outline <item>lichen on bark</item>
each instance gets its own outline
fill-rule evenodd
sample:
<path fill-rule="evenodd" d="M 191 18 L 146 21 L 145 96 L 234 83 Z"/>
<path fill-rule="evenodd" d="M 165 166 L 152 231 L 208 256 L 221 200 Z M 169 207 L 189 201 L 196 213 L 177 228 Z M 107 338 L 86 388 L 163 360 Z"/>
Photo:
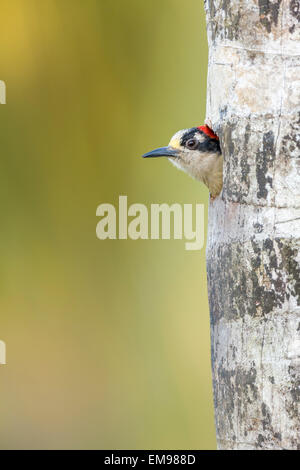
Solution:
<path fill-rule="evenodd" d="M 222 195 L 210 204 L 207 252 L 207 263 L 211 326 L 212 360 L 215 412 L 218 447 L 222 449 L 300 449 L 299 407 L 300 399 L 300 126 L 300 0 L 206 0 L 206 6 L 209 52 L 207 118 L 219 136 L 224 160 L 224 181 Z"/>

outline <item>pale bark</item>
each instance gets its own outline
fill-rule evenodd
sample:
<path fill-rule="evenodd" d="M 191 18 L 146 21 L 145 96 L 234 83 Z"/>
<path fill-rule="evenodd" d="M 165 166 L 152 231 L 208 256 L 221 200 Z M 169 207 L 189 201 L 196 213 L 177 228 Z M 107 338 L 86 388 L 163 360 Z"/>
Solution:
<path fill-rule="evenodd" d="M 207 16 L 209 51 L 207 117 L 220 139 L 224 160 L 224 184 L 221 196 L 210 204 L 207 255 L 208 279 L 211 320 L 212 359 L 215 413 L 218 447 L 222 449 L 300 449 L 299 412 L 300 378 L 300 134 L 300 0 L 207 0 L 205 4 Z"/>

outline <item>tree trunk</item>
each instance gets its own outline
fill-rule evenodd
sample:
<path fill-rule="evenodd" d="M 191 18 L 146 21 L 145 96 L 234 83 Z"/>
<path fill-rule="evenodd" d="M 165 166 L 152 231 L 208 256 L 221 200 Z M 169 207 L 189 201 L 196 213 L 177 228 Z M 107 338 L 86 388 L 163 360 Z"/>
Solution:
<path fill-rule="evenodd" d="M 219 449 L 300 449 L 299 409 L 300 381 L 300 140 L 300 0 L 206 0 L 209 50 L 207 117 L 220 139 L 224 160 L 224 184 L 221 196 L 210 204 L 207 255 L 208 278 L 211 319 L 212 361 L 216 428 Z"/>

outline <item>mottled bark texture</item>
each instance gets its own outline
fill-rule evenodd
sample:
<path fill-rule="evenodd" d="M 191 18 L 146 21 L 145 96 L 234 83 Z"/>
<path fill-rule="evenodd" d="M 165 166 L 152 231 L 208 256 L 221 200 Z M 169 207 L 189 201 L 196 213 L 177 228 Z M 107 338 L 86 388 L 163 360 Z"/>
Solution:
<path fill-rule="evenodd" d="M 224 160 L 224 184 L 221 196 L 210 204 L 207 258 L 211 325 L 213 381 L 217 437 L 219 449 L 300 449 L 299 412 L 300 378 L 300 176 L 300 0 L 207 0 L 205 4 L 207 16 L 209 51 L 207 117 L 220 139 Z"/>

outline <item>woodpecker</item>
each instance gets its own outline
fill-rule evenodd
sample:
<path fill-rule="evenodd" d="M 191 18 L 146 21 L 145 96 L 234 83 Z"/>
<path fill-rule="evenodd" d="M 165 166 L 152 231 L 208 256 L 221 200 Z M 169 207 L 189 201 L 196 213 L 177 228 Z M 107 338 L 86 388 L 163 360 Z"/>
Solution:
<path fill-rule="evenodd" d="M 172 138 L 168 146 L 156 149 L 143 155 L 143 158 L 166 157 L 178 168 L 184 171 L 197 180 L 204 183 L 208 187 L 212 199 L 218 196 L 222 190 L 223 178 L 223 158 L 221 152 L 219 140 L 218 136 L 207 125 L 182 130 L 176 133 Z"/>

